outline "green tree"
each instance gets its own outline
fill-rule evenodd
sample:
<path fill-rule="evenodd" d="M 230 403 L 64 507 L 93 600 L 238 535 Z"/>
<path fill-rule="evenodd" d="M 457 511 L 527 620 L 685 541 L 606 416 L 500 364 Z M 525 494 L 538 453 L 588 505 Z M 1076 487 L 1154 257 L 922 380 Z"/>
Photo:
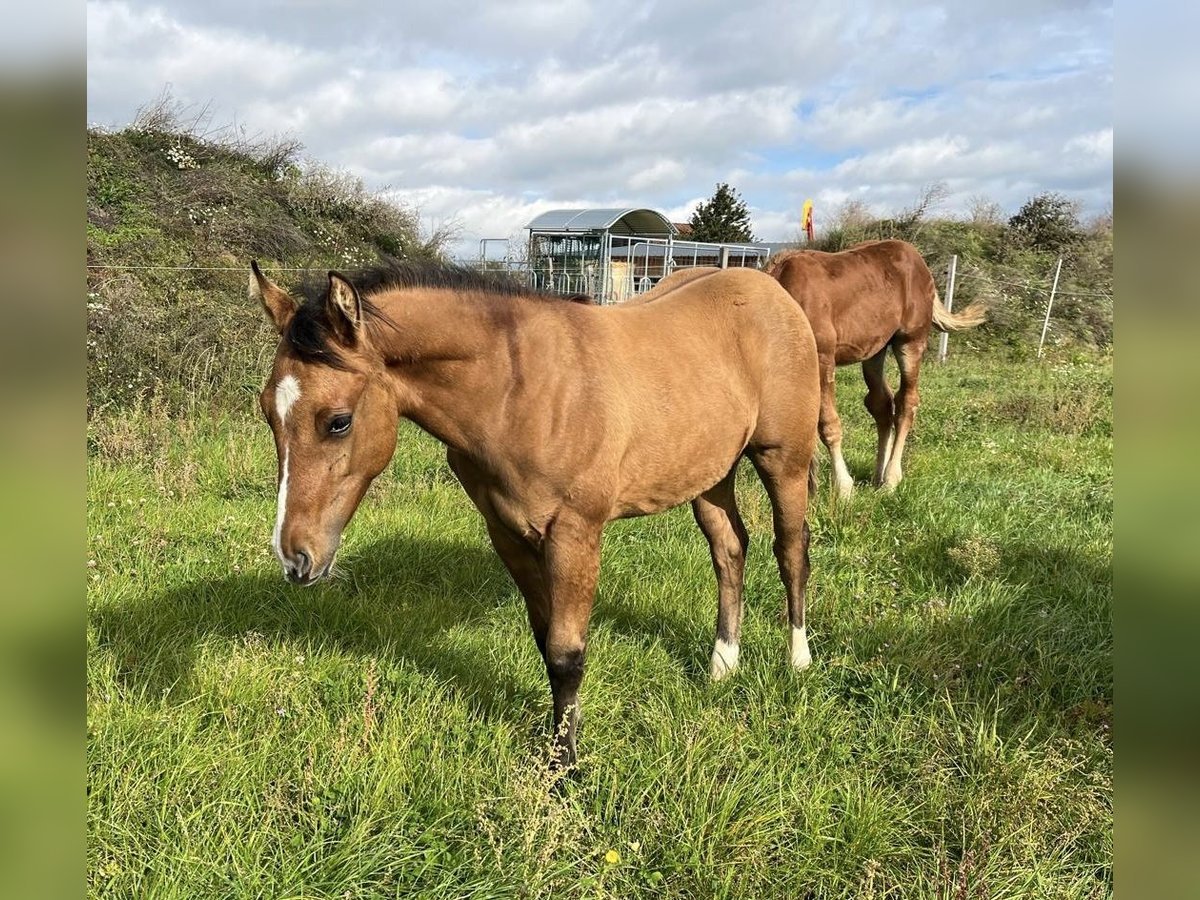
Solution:
<path fill-rule="evenodd" d="M 1079 221 L 1077 204 L 1062 194 L 1051 192 L 1046 192 L 1029 199 L 1007 223 L 1022 245 L 1033 249 L 1057 253 L 1071 250 L 1083 240 L 1084 234 Z"/>
<path fill-rule="evenodd" d="M 700 203 L 690 219 L 693 240 L 709 242 L 749 242 L 755 240 L 750 225 L 748 208 L 740 198 L 737 191 L 725 183 L 719 183 L 714 194 L 708 201 Z"/>

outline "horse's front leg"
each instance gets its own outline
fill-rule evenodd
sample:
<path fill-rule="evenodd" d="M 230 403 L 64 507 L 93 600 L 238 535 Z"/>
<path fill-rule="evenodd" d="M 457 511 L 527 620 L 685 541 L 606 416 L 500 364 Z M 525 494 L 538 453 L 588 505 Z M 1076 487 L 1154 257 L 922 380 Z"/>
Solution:
<path fill-rule="evenodd" d="M 546 585 L 550 601 L 545 660 L 553 697 L 555 738 L 554 761 L 560 766 L 573 766 L 577 760 L 576 735 L 580 720 L 579 688 L 584 674 L 588 625 L 598 579 L 602 522 L 594 522 L 575 515 L 560 514 L 550 527 L 543 546 Z"/>
<path fill-rule="evenodd" d="M 545 582 L 543 561 L 539 553 L 523 537 L 512 530 L 498 517 L 488 494 L 489 486 L 484 475 L 466 456 L 450 449 L 446 455 L 450 467 L 485 520 L 492 544 L 526 602 L 529 623 L 539 652 L 545 661 L 549 620 L 549 596 Z"/>

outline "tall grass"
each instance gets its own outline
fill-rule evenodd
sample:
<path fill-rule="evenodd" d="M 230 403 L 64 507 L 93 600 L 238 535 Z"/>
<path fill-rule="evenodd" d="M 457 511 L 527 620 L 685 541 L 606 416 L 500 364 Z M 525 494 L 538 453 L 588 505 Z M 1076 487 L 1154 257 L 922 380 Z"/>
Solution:
<path fill-rule="evenodd" d="M 591 636 L 578 771 L 566 779 L 546 769 L 550 692 L 517 595 L 435 442 L 406 425 L 394 460 L 348 529 L 341 578 L 306 591 L 285 585 L 269 552 L 275 462 L 267 429 L 242 411 L 170 417 L 163 406 L 93 420 L 89 430 L 88 642 L 89 894 L 95 897 L 1103 897 L 1112 894 L 1111 360 L 1058 360 L 1037 366 L 961 356 L 928 368 L 905 480 L 893 496 L 862 488 L 850 504 L 834 505 L 825 486 L 814 504 L 810 623 L 815 665 L 799 676 L 787 667 L 783 596 L 770 551 L 769 505 L 748 466 L 739 474 L 739 494 L 751 537 L 742 671 L 728 683 L 709 684 L 706 670 L 715 617 L 715 586 L 705 544 L 686 509 L 609 527 Z M 838 374 L 851 468 L 865 482 L 875 438 L 856 371 Z"/>

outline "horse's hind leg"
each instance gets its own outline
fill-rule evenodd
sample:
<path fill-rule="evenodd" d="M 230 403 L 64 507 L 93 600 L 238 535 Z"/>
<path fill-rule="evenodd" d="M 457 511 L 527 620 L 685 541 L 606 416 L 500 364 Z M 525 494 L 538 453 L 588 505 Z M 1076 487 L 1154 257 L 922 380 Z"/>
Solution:
<path fill-rule="evenodd" d="M 862 371 L 868 390 L 863 403 L 876 422 L 878 437 L 874 484 L 878 486 L 882 484 L 886 467 L 892 447 L 894 418 L 894 410 L 893 393 L 887 383 L 885 375 L 885 368 L 887 349 L 886 345 L 877 354 L 862 363 Z"/>
<path fill-rule="evenodd" d="M 709 544 L 714 570 L 717 578 L 719 604 L 715 639 L 710 671 L 713 681 L 719 681 L 736 671 L 738 663 L 743 596 L 745 555 L 749 537 L 737 509 L 734 490 L 736 465 L 727 477 L 711 489 L 695 499 L 692 504 L 694 515 Z"/>
<path fill-rule="evenodd" d="M 775 540 L 774 551 L 786 593 L 791 630 L 790 637 L 791 663 L 796 670 L 806 668 L 811 662 L 806 630 L 805 611 L 806 588 L 809 575 L 809 531 L 806 520 L 808 501 L 808 468 L 810 456 L 777 446 L 767 449 L 751 450 L 749 455 L 764 484 L 772 505 Z"/>
<path fill-rule="evenodd" d="M 895 437 L 891 453 L 884 473 L 883 487 L 889 490 L 894 489 L 902 479 L 902 462 L 906 441 L 912 426 L 919 403 L 919 376 L 921 360 L 925 349 L 927 337 L 923 337 L 919 340 L 897 338 L 892 347 L 900 370 L 900 386 L 895 401 Z"/>
<path fill-rule="evenodd" d="M 836 364 L 832 358 L 826 359 L 822 358 L 820 365 L 820 380 L 821 402 L 818 429 L 820 437 L 830 454 L 834 471 L 835 489 L 838 497 L 845 499 L 851 496 L 853 489 L 853 479 L 844 460 L 841 447 L 843 431 L 840 417 L 836 408 L 835 388 L 836 376 Z"/>

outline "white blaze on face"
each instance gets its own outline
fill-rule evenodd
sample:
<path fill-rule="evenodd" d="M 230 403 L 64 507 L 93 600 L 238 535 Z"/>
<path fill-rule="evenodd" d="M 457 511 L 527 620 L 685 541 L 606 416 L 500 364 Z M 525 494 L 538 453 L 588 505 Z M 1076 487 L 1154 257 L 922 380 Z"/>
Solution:
<path fill-rule="evenodd" d="M 275 393 L 276 411 L 282 423 L 285 423 L 292 407 L 301 395 L 300 385 L 296 377 L 290 374 L 284 376 L 277 384 Z"/>
<path fill-rule="evenodd" d="M 289 454 L 285 430 L 289 412 L 301 395 L 300 385 L 295 376 L 289 374 L 284 376 L 277 384 L 275 395 L 276 412 L 280 420 L 282 450 L 281 471 L 277 504 L 277 515 L 273 535 L 273 548 L 281 563 L 287 565 L 283 556 L 281 544 L 282 532 L 286 515 Z"/>

